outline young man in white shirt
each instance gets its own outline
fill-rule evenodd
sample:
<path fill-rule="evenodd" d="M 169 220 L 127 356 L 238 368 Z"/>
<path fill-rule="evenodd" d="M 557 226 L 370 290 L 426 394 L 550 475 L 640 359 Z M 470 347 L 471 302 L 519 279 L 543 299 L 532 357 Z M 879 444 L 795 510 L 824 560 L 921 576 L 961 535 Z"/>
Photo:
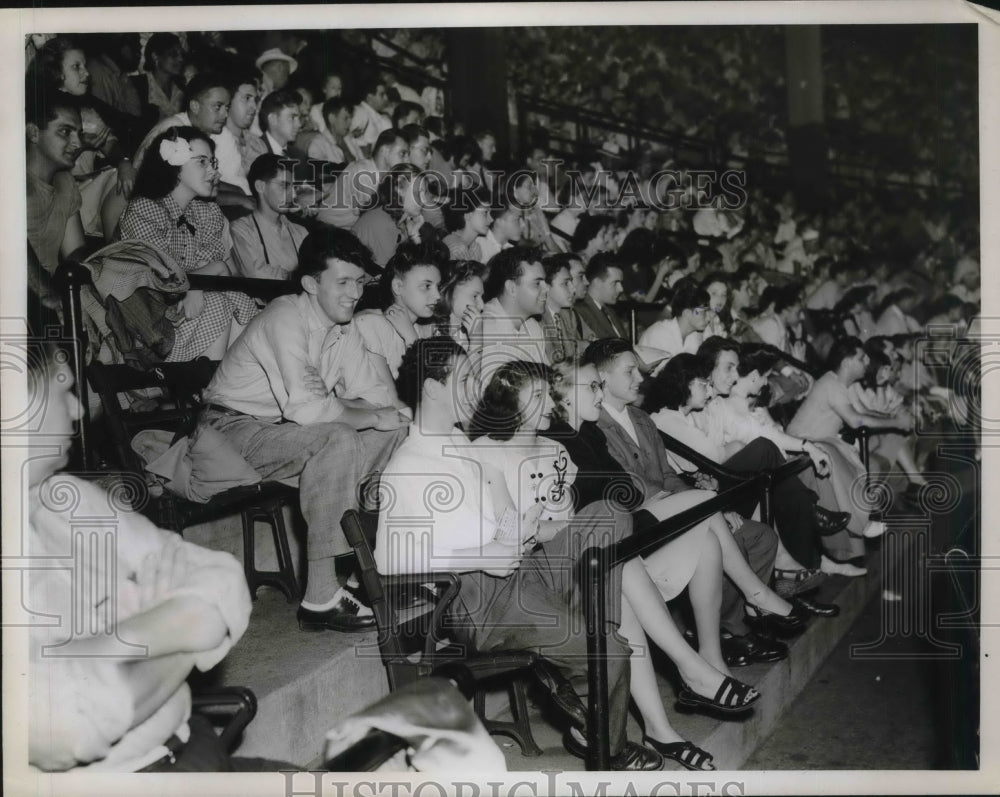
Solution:
<path fill-rule="evenodd" d="M 708 325 L 709 319 L 709 295 L 705 290 L 692 281 L 678 284 L 671 305 L 673 318 L 657 321 L 644 331 L 639 341 L 639 345 L 657 349 L 672 355 L 684 352 L 695 354 L 702 341 L 702 334 Z"/>
<path fill-rule="evenodd" d="M 471 346 L 475 354 L 473 358 L 482 383 L 486 384 L 495 369 L 509 360 L 525 360 L 549 365 L 544 333 L 538 318 L 544 310 L 548 288 L 539 250 L 525 247 L 514 247 L 499 253 L 490 260 L 484 295 L 486 303 L 478 324 L 471 334 Z"/>
<path fill-rule="evenodd" d="M 367 249 L 349 232 L 328 228 L 308 236 L 300 249 L 297 276 L 303 293 L 274 299 L 250 324 L 227 351 L 205 393 L 203 419 L 223 434 L 265 480 L 298 477 L 302 512 L 308 526 L 306 592 L 297 616 L 302 630 L 364 631 L 374 626 L 374 618 L 355 593 L 337 581 L 354 562 L 339 522 L 345 510 L 358 508 L 360 484 L 383 467 L 404 435 L 408 420 L 391 384 L 384 384 L 352 319 L 365 282 L 376 272 Z"/>

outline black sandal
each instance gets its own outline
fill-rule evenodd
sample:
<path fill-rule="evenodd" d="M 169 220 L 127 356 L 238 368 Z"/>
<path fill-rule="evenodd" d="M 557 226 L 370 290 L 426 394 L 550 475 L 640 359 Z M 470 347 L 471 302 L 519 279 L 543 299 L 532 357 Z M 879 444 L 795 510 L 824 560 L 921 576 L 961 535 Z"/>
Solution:
<path fill-rule="evenodd" d="M 678 696 L 678 704 L 690 708 L 710 708 L 723 713 L 734 714 L 749 711 L 761 696 L 754 688 L 731 677 L 726 676 L 717 691 L 713 699 L 706 698 L 694 692 L 686 683 L 682 682 L 683 687 Z"/>
<path fill-rule="evenodd" d="M 669 743 L 659 742 L 647 736 L 644 736 L 643 743 L 657 752 L 666 759 L 675 761 L 687 769 L 693 771 L 715 771 L 715 766 L 711 763 L 714 759 L 712 755 L 688 741 Z"/>

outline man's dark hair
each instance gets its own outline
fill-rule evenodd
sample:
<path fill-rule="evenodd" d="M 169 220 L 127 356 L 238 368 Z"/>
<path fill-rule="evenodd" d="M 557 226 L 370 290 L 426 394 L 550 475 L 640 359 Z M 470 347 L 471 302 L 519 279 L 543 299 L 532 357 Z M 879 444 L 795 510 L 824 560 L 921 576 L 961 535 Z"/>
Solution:
<path fill-rule="evenodd" d="M 231 96 L 235 96 L 240 86 L 247 85 L 251 85 L 259 89 L 260 85 L 259 77 L 254 72 L 247 69 L 233 70 L 226 73 L 226 87 L 230 92 Z"/>
<path fill-rule="evenodd" d="M 317 229 L 306 237 L 299 250 L 299 264 L 293 275 L 301 281 L 303 277 L 308 276 L 318 279 L 328 266 L 327 260 L 336 258 L 345 261 L 362 269 L 370 275 L 375 276 L 381 271 L 374 262 L 370 249 L 351 232 L 330 226 L 324 226 Z"/>
<path fill-rule="evenodd" d="M 685 310 L 708 306 L 710 299 L 707 291 L 695 282 L 689 281 L 682 284 L 680 280 L 675 288 L 671 303 L 671 310 L 674 318 L 678 319 Z"/>
<path fill-rule="evenodd" d="M 412 146 L 415 143 L 422 137 L 430 141 L 430 136 L 427 128 L 419 124 L 411 123 L 400 128 L 400 132 L 407 144 Z"/>
<path fill-rule="evenodd" d="M 255 186 L 256 181 L 267 181 L 276 177 L 283 170 L 282 161 L 287 162 L 287 158 L 276 154 L 265 153 L 255 159 L 247 174 L 247 179 L 252 196 L 255 202 L 259 199 L 258 191 Z"/>
<path fill-rule="evenodd" d="M 717 363 L 719 354 L 723 351 L 730 351 L 739 356 L 740 352 L 740 347 L 738 343 L 730 339 L 715 335 L 713 335 L 704 340 L 697 350 L 697 356 L 705 360 L 709 373 L 714 369 Z"/>
<path fill-rule="evenodd" d="M 631 343 L 621 338 L 605 338 L 592 341 L 583 353 L 580 359 L 580 365 L 593 365 L 599 370 L 612 363 L 617 356 L 627 352 L 635 353 Z"/>
<path fill-rule="evenodd" d="M 542 263 L 545 273 L 546 282 L 550 283 L 562 269 L 570 270 L 572 262 L 580 259 L 571 253 L 557 253 L 548 255 L 543 258 Z"/>
<path fill-rule="evenodd" d="M 418 112 L 421 120 L 425 117 L 423 106 L 417 103 L 409 101 L 400 101 L 392 112 L 392 124 L 393 128 L 402 129 L 401 121 L 407 116 L 414 112 Z"/>
<path fill-rule="evenodd" d="M 587 265 L 585 271 L 587 279 L 591 282 L 597 279 L 606 279 L 608 275 L 608 271 L 613 268 L 623 270 L 623 265 L 621 260 L 615 253 L 607 252 L 599 252 L 593 256 Z"/>
<path fill-rule="evenodd" d="M 609 216 L 600 214 L 594 215 L 585 214 L 580 217 L 576 229 L 571 237 L 570 248 L 575 252 L 583 252 L 587 246 L 597 235 L 602 229 L 613 224 L 613 219 Z"/>
<path fill-rule="evenodd" d="M 535 247 L 521 246 L 515 246 L 510 248 L 502 250 L 491 258 L 487 264 L 488 274 L 484 287 L 484 298 L 487 302 L 501 295 L 508 280 L 516 282 L 523 274 L 525 265 L 542 261 L 541 250 Z"/>
<path fill-rule="evenodd" d="M 710 372 L 706 366 L 706 361 L 699 356 L 684 352 L 673 356 L 653 380 L 643 405 L 643 409 L 650 414 L 664 408 L 677 410 L 688 401 L 691 395 L 690 385 L 693 380 L 700 378 L 707 378 Z"/>
<path fill-rule="evenodd" d="M 229 92 L 230 78 L 220 73 L 214 72 L 197 73 L 190 81 L 184 89 L 183 106 L 185 110 L 189 110 L 191 102 L 196 100 L 200 101 L 207 93 L 216 88 L 223 88 Z"/>
<path fill-rule="evenodd" d="M 357 88 L 357 98 L 359 102 L 375 94 L 379 85 L 386 86 L 383 77 L 376 72 L 370 70 L 358 76 L 356 84 Z"/>
<path fill-rule="evenodd" d="M 301 103 L 301 96 L 297 91 L 285 88 L 268 94 L 261 103 L 259 113 L 259 123 L 261 130 L 266 132 L 269 128 L 268 116 L 274 113 L 280 114 L 285 107 L 298 107 Z"/>
<path fill-rule="evenodd" d="M 78 97 L 56 89 L 47 89 L 43 87 L 29 86 L 26 92 L 26 123 L 36 125 L 40 130 L 44 130 L 57 116 L 60 111 L 66 111 L 80 113 L 82 105 Z"/>
<path fill-rule="evenodd" d="M 322 114 L 324 122 L 332 115 L 339 113 L 341 109 L 347 108 L 349 112 L 353 112 L 353 106 L 343 95 L 331 98 L 324 101 L 322 105 Z"/>
<path fill-rule="evenodd" d="M 861 341 L 857 337 L 849 336 L 836 340 L 829 353 L 827 361 L 827 366 L 828 370 L 834 372 L 838 371 L 841 365 L 844 360 L 854 356 L 859 350 L 863 351 L 864 347 Z"/>
<path fill-rule="evenodd" d="M 399 140 L 405 140 L 398 129 L 393 128 L 389 128 L 380 133 L 375 142 L 372 148 L 372 158 L 374 159 L 377 153 L 384 149 L 391 147 Z"/>
<path fill-rule="evenodd" d="M 836 314 L 843 315 L 849 312 L 854 306 L 866 301 L 876 290 L 876 285 L 860 285 L 848 289 L 837 303 L 833 309 Z"/>
<path fill-rule="evenodd" d="M 765 344 L 751 343 L 746 343 L 741 345 L 739 353 L 739 359 L 737 367 L 737 372 L 740 377 L 745 376 L 756 370 L 762 376 L 775 367 L 779 359 L 773 348 Z"/>
<path fill-rule="evenodd" d="M 455 362 L 459 357 L 466 354 L 465 349 L 451 338 L 444 336 L 437 336 L 428 338 L 418 338 L 404 353 L 396 381 L 397 396 L 408 406 L 416 410 L 421 401 L 424 380 L 433 379 L 444 384 L 454 369 Z"/>
<path fill-rule="evenodd" d="M 770 285 L 762 292 L 758 306 L 752 315 L 759 316 L 773 303 L 775 313 L 780 313 L 792 306 L 802 303 L 801 294 L 801 287 L 797 284 L 794 283 L 782 286 Z"/>

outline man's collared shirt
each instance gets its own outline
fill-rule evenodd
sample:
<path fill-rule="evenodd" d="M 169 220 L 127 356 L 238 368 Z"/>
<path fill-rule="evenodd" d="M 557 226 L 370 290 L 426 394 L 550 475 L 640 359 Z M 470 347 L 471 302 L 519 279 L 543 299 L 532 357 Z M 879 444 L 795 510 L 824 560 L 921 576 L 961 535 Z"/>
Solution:
<path fill-rule="evenodd" d="M 547 352 L 544 332 L 540 323 L 534 317 L 523 320 L 517 327 L 517 319 L 512 318 L 500 303 L 497 297 L 486 303 L 473 339 L 473 348 L 478 352 L 478 359 L 474 358 L 478 365 L 480 377 L 484 386 L 499 365 L 515 360 L 525 360 L 546 365 L 550 364 Z"/>
<path fill-rule="evenodd" d="M 205 402 L 220 404 L 263 421 L 276 423 L 283 419 L 305 425 L 338 420 L 344 409 L 341 399 L 364 399 L 378 408 L 392 404 L 388 386 L 383 385 L 354 323 L 336 325 L 321 317 L 308 293 L 275 298 L 250 324 L 227 351 L 205 393 Z M 314 394 L 307 386 L 306 367 L 318 370 L 329 393 L 325 398 Z"/>
<path fill-rule="evenodd" d="M 299 248 L 309 232 L 303 227 L 288 220 L 286 216 L 279 214 L 276 224 L 261 218 L 256 212 L 247 216 L 243 216 L 231 223 L 230 228 L 233 239 L 233 260 L 238 274 L 245 277 L 265 279 L 288 279 L 290 272 L 297 268 Z"/>

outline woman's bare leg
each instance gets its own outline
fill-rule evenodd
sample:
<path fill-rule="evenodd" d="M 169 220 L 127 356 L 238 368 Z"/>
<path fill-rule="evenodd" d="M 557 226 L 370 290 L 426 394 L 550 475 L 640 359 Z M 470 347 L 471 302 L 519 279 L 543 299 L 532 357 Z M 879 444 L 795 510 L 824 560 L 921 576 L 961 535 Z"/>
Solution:
<path fill-rule="evenodd" d="M 627 640 L 632 650 L 630 661 L 630 692 L 642 716 L 646 735 L 655 740 L 666 743 L 683 741 L 670 724 L 666 714 L 656 681 L 648 640 L 628 600 L 622 600 L 622 616 L 619 631 Z"/>
<path fill-rule="evenodd" d="M 719 541 L 722 554 L 722 566 L 725 573 L 741 591 L 748 602 L 768 612 L 782 616 L 788 615 L 792 610 L 792 605 L 779 596 L 763 583 L 749 565 L 739 549 L 725 520 L 720 513 L 710 519 L 709 526 Z"/>
<path fill-rule="evenodd" d="M 722 673 L 730 674 L 721 650 L 720 635 L 720 615 L 722 599 L 722 558 L 720 546 L 715 534 L 706 534 L 701 556 L 688 587 L 699 640 L 699 652 L 706 661 Z"/>

